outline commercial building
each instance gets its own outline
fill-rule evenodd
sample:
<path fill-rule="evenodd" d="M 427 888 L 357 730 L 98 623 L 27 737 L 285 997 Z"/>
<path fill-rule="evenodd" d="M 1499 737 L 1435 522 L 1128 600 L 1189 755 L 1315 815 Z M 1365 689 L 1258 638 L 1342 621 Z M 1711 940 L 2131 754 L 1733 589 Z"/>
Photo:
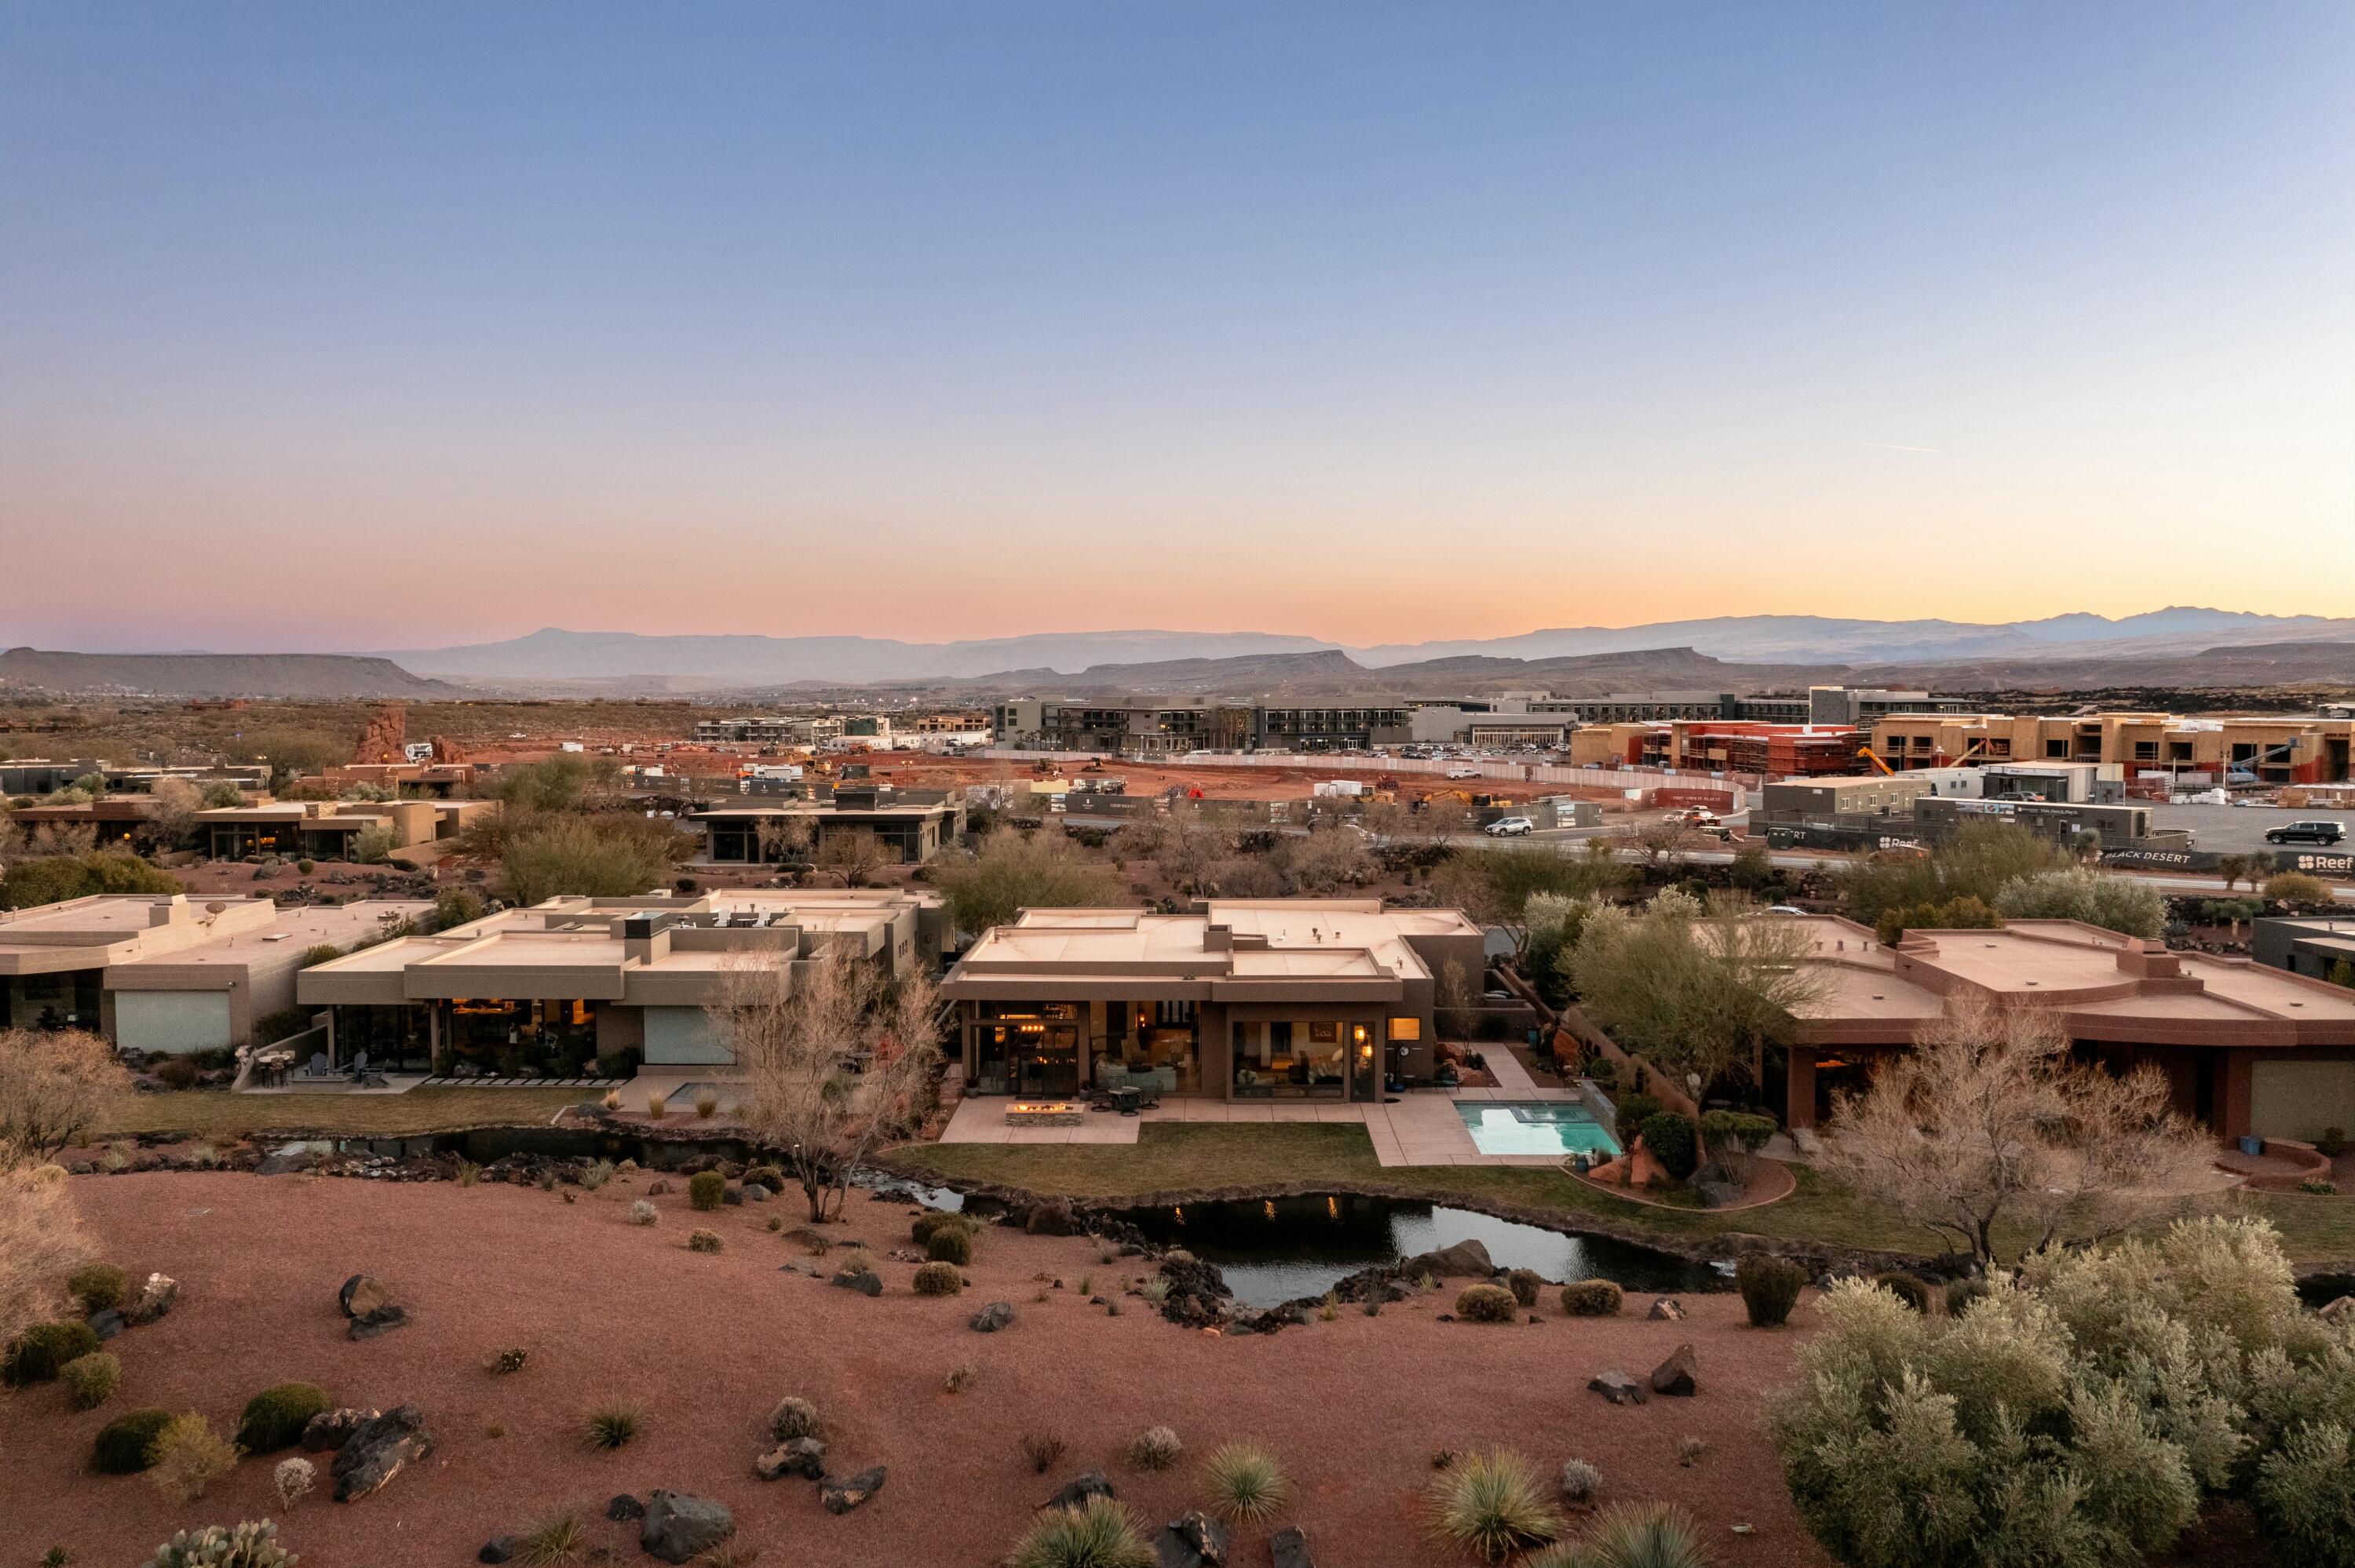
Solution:
<path fill-rule="evenodd" d="M 2272 967 L 2343 985 L 2355 985 L 2355 916 L 2310 916 L 2307 917 L 2258 919 L 2252 923 L 2252 948 L 2255 960 Z"/>
<path fill-rule="evenodd" d="M 939 967 L 950 939 L 940 901 L 931 895 L 893 890 L 730 890 L 691 898 L 655 894 L 613 900 L 570 897 L 499 914 L 441 933 L 400 938 L 302 970 L 296 988 L 300 1005 L 327 1013 L 334 1054 L 342 1061 L 366 1050 L 373 1068 L 455 1075 L 578 1078 L 593 1060 L 605 1076 L 626 1076 L 639 1065 L 727 1065 L 733 1058 L 709 1028 L 705 1008 L 724 999 L 731 967 L 750 963 L 803 964 L 839 943 L 894 975 Z"/>
<path fill-rule="evenodd" d="M 1767 826 L 1846 827 L 1896 816 L 1911 822 L 1915 803 L 1931 796 L 1933 788 L 1926 780 L 1874 774 L 1861 774 L 1766 783 L 1763 789 L 1760 819 Z"/>
<path fill-rule="evenodd" d="M 828 842 L 842 834 L 870 834 L 898 863 L 920 863 L 965 831 L 965 809 L 963 800 L 941 791 L 893 791 L 885 787 L 859 788 L 838 786 L 822 799 L 781 797 L 757 804 L 719 806 L 692 814 L 706 834 L 705 859 L 716 863 L 773 863 L 824 853 Z M 801 788 L 780 782 L 776 788 Z"/>
<path fill-rule="evenodd" d="M 2068 846 L 2107 849 L 2147 848 L 2190 848 L 2191 836 L 2181 830 L 2155 830 L 2148 805 L 1925 798 L 1916 803 L 1913 813 L 1916 828 L 1939 838 L 1971 821 L 2009 821 Z"/>
<path fill-rule="evenodd" d="M 1746 774 L 1764 779 L 1797 777 L 1838 777 L 1853 768 L 1865 736 L 1854 727 L 1733 721 L 1678 721 L 1668 726 L 1668 765 L 1678 769 Z"/>
<path fill-rule="evenodd" d="M 1208 699 L 1173 699 L 1149 704 L 1022 699 L 995 705 L 991 715 L 997 744 L 1021 748 L 1104 753 L 1141 760 L 1176 756 L 1198 749 L 1241 749 L 1253 741 L 1253 709 Z"/>
<path fill-rule="evenodd" d="M 2060 717 L 1892 714 L 1872 724 L 1871 749 L 1891 766 L 1902 768 L 1962 763 L 2065 762 L 2115 765 L 2128 778 L 2151 774 L 2191 788 L 2244 780 L 2262 785 L 2324 784 L 2350 780 L 2350 740 L 2355 740 L 2355 719 L 2318 716 L 2188 718 L 2161 713 L 2115 712 Z"/>
<path fill-rule="evenodd" d="M 431 912 L 431 905 L 408 901 L 371 901 L 280 909 L 268 898 L 218 899 L 192 904 L 186 895 L 101 895 L 0 915 L 0 1027 L 80 1028 L 100 1033 L 122 1048 L 176 1054 L 252 1044 L 256 1022 L 296 1005 L 294 981 L 306 956 L 322 947 L 346 948 L 377 940 Z"/>
<path fill-rule="evenodd" d="M 1835 1091 L 1860 1092 L 1887 1054 L 1911 1049 L 1918 1030 L 1966 994 L 2054 1008 L 2079 1051 L 2121 1072 L 2147 1063 L 2167 1075 L 2176 1107 L 2228 1139 L 2249 1135 L 2310 1139 L 2329 1127 L 2355 1127 L 2355 991 L 2246 960 L 2167 950 L 2160 945 L 2068 921 L 2015 921 L 2001 929 L 1911 931 L 1894 948 L 1882 946 L 1867 928 L 1832 916 L 1761 916 L 1805 920 L 1813 938 L 1808 965 L 1822 981 L 1822 995 L 1795 1013 L 1796 1035 L 1779 1086 L 1788 1126 L 1812 1127 L 1828 1116 Z"/>
<path fill-rule="evenodd" d="M 1482 929 L 1458 910 L 1386 909 L 1379 899 L 1211 900 L 1199 914 L 1163 915 L 1131 909 L 1033 909 L 984 935 L 947 975 L 942 993 L 956 1004 L 966 1084 L 971 1092 L 1062 1097 L 1088 1089 L 1130 1087 L 1233 1100 L 1298 1098 L 1378 1102 L 1388 1080 L 1426 1080 L 1433 1072 L 1437 990 L 1444 980 L 1476 986 L 1484 963 Z"/>

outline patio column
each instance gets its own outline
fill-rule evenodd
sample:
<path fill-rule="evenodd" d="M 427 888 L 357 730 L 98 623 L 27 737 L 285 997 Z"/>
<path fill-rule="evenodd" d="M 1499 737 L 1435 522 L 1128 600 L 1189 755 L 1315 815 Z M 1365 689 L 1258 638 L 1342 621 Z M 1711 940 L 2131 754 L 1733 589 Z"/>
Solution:
<path fill-rule="evenodd" d="M 2214 1053 L 2218 1075 L 2216 1104 L 2216 1130 L 2224 1139 L 2236 1139 L 2250 1133 L 2253 1110 L 2253 1061 L 2247 1051 L 2219 1047 Z"/>
<path fill-rule="evenodd" d="M 1788 1051 L 1785 1120 L 1787 1128 L 1811 1128 L 1815 1125 L 1817 1048 L 1794 1044 Z"/>

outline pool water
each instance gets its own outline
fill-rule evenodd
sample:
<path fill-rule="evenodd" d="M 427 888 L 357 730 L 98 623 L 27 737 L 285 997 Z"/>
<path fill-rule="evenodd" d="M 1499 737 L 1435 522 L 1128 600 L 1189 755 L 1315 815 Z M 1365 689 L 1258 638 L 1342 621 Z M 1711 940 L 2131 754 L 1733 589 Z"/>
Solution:
<path fill-rule="evenodd" d="M 1457 1101 L 1456 1107 L 1478 1150 L 1491 1155 L 1568 1155 L 1583 1152 L 1603 1160 L 1616 1158 L 1622 1150 L 1582 1104 L 1572 1102 L 1491 1102 Z"/>

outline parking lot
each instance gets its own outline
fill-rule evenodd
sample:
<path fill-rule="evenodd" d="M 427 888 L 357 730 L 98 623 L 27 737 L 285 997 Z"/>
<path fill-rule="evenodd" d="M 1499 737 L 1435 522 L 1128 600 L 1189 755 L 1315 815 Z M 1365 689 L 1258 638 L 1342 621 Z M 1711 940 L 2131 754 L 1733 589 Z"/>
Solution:
<path fill-rule="evenodd" d="M 2187 829 L 2194 832 L 2197 850 L 2219 853 L 2263 852 L 2280 846 L 2268 846 L 2264 838 L 2264 832 L 2296 821 L 2339 821 L 2348 836 L 2338 847 L 2343 850 L 2355 844 L 2355 813 L 2312 809 L 2218 805 L 2172 805 L 2161 803 L 2150 807 L 2153 828 Z"/>

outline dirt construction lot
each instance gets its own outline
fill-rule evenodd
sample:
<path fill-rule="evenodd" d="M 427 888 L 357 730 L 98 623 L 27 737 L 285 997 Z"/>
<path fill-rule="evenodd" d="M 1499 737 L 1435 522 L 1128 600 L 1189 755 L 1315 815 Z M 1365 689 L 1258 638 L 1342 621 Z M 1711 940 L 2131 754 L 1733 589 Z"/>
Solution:
<path fill-rule="evenodd" d="M 984 1230 L 962 1298 L 915 1298 L 911 1265 L 882 1259 L 906 1242 L 907 1209 L 856 1194 L 840 1234 L 873 1245 L 887 1290 L 874 1300 L 779 1266 L 806 1252 L 764 1227 L 790 1201 L 690 1215 L 675 1178 L 653 1228 L 623 1217 L 649 1179 L 626 1176 L 573 1203 L 535 1188 L 240 1175 L 160 1174 L 74 1179 L 91 1238 L 135 1277 L 160 1268 L 182 1283 L 170 1316 L 117 1338 L 123 1385 L 99 1411 L 74 1414 L 55 1383 L 0 1397 L 0 1505 L 8 1562 L 32 1563 L 53 1543 L 91 1565 L 136 1564 L 176 1528 L 270 1515 L 308 1568 L 431 1568 L 471 1563 L 484 1541 L 577 1507 L 621 1563 L 650 1562 L 602 1510 L 612 1495 L 666 1488 L 717 1498 L 736 1510 L 740 1544 L 777 1563 L 986 1565 L 1002 1561 L 1038 1504 L 1079 1470 L 1103 1465 L 1141 1519 L 1156 1527 L 1199 1502 L 1199 1458 L 1228 1438 L 1257 1437 L 1281 1457 L 1300 1489 L 1288 1511 L 1327 1568 L 1470 1563 L 1430 1541 L 1422 1520 L 1434 1450 L 1511 1446 L 1549 1473 L 1574 1455 L 1602 1467 L 1606 1500 L 1668 1497 L 1693 1510 L 1723 1568 L 1789 1568 L 1825 1562 L 1795 1520 L 1758 1426 L 1761 1394 L 1782 1380 L 1800 1332 L 1748 1330 L 1732 1297 L 1689 1298 L 1689 1321 L 1646 1321 L 1640 1295 L 1618 1319 L 1567 1319 L 1541 1303 L 1540 1325 L 1441 1324 L 1454 1290 L 1266 1336 L 1218 1338 L 1168 1325 L 1131 1297 L 1117 1319 L 1084 1300 L 1080 1276 L 1106 1295 L 1138 1262 L 1103 1266 L 1095 1243 Z M 203 1412 L 227 1431 L 252 1392 L 288 1378 L 316 1382 L 339 1404 L 421 1405 L 441 1447 L 376 1495 L 338 1505 L 322 1489 L 289 1513 L 271 1496 L 271 1458 L 248 1459 L 197 1504 L 170 1503 L 143 1478 L 86 1475 L 91 1437 L 110 1416 L 143 1404 Z M 750 1472 L 772 1406 L 788 1393 L 815 1399 L 833 1426 L 831 1463 L 843 1472 L 885 1463 L 888 1484 L 857 1512 L 828 1516 L 808 1481 L 760 1482 Z M 1697 1347 L 1700 1395 L 1622 1409 L 1584 1389 L 1590 1374 L 1616 1363 L 1643 1375 L 1682 1340 Z M 414 1320 L 378 1340 L 347 1340 L 335 1292 L 346 1275 L 377 1274 Z M 644 1435 L 619 1452 L 590 1453 L 577 1436 L 585 1407 L 613 1399 L 643 1410 Z M 1172 1425 L 1188 1450 L 1173 1469 L 1140 1475 L 1118 1458 L 1137 1430 Z M 1068 1452 L 1044 1477 L 1019 1452 L 1026 1431 L 1060 1436 Z M 991 1299 L 1014 1303 L 1018 1320 L 992 1336 L 971 1332 L 965 1319 Z M 1232 1563 L 1266 1564 L 1263 1531 L 1240 1532 Z M 685 1236 L 699 1222 L 726 1238 L 719 1255 L 689 1253 Z M 495 1377 L 485 1364 L 510 1346 L 530 1351 L 523 1372 Z M 943 1380 L 964 1361 L 977 1370 L 964 1393 L 946 1393 Z M 1688 1435 L 1709 1446 L 1693 1468 L 1675 1457 Z"/>

